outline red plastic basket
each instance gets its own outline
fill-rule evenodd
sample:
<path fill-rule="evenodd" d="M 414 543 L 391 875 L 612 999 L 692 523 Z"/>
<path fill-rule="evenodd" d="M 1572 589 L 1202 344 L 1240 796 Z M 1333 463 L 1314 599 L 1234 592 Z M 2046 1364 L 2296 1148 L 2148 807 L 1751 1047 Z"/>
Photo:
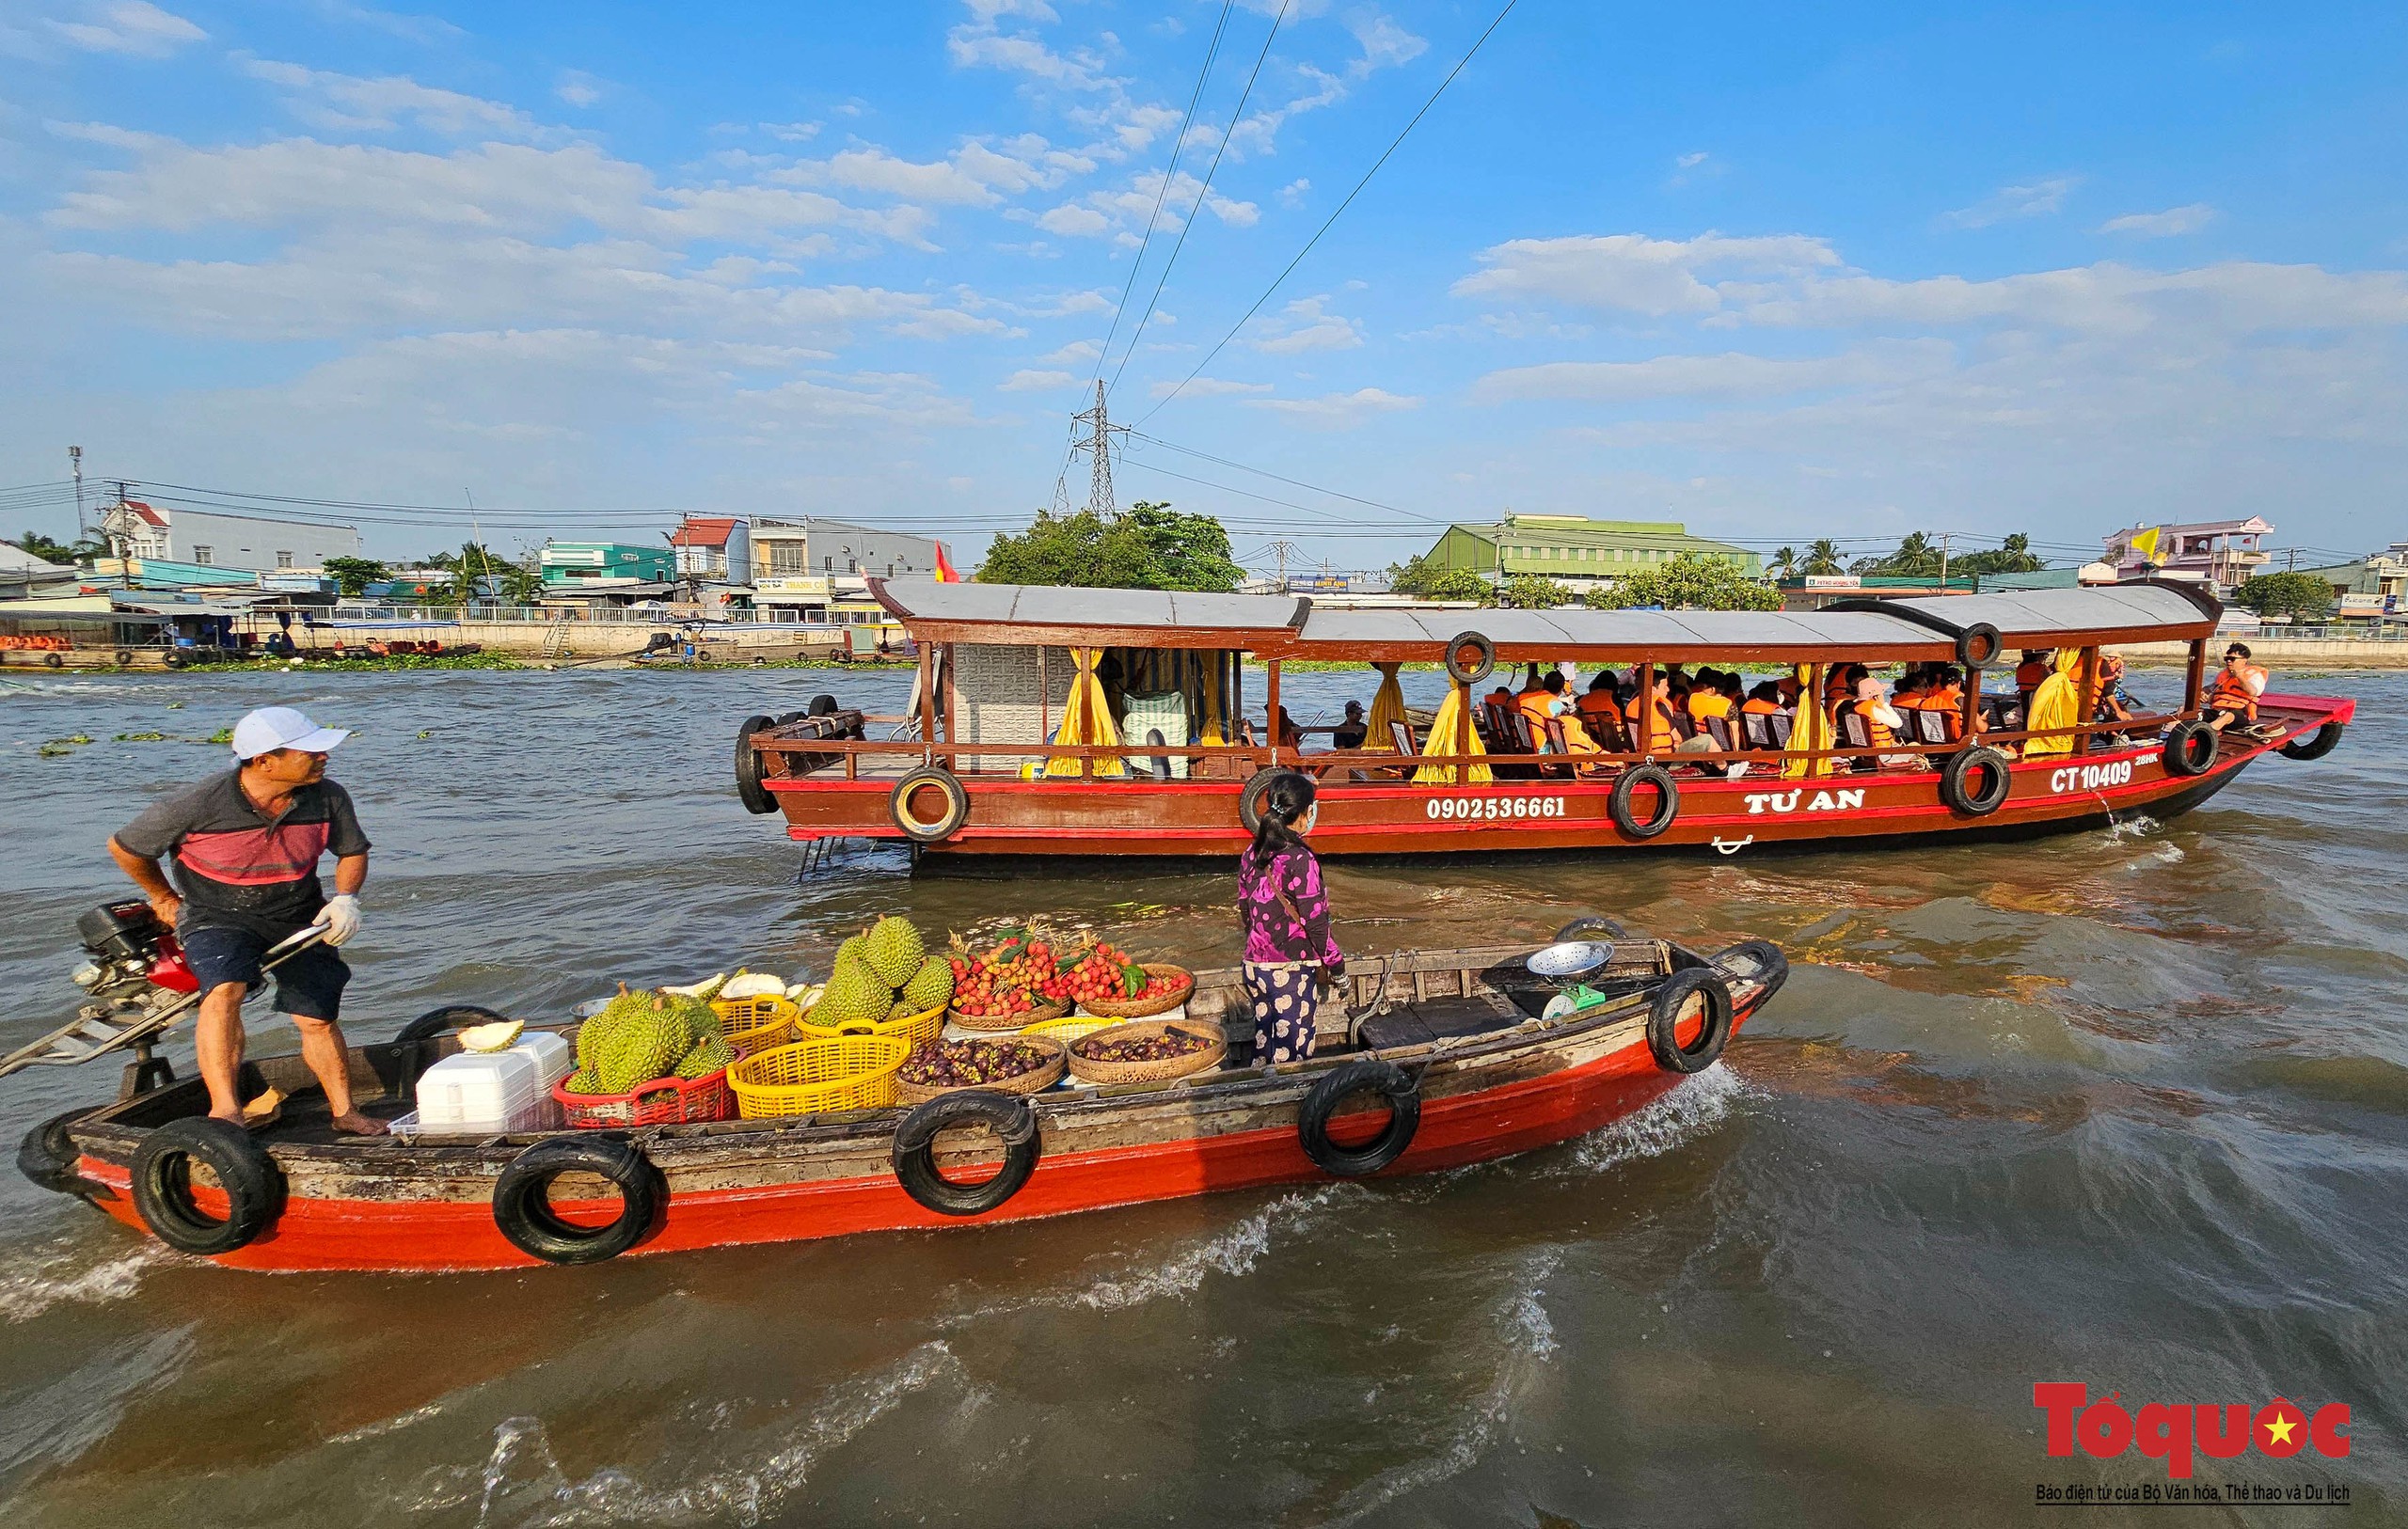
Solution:
<path fill-rule="evenodd" d="M 566 1091 L 565 1080 L 552 1088 L 553 1096 L 561 1105 L 568 1127 L 576 1128 L 619 1128 L 725 1120 L 736 1116 L 734 1096 L 728 1086 L 725 1068 L 693 1080 L 661 1079 L 624 1095 L 588 1095 Z"/>

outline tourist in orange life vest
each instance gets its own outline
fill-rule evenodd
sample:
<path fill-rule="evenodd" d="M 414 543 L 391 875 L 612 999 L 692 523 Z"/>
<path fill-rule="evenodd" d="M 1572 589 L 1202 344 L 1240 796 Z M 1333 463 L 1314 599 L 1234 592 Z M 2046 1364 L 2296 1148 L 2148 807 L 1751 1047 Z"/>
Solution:
<path fill-rule="evenodd" d="M 2267 670 L 2253 664 L 2251 649 L 2237 641 L 2226 648 L 2223 665 L 2210 686 L 2206 700 L 2209 725 L 2220 732 L 2236 722 L 2256 723 L 2258 717 L 2258 701 L 2271 678 Z"/>
<path fill-rule="evenodd" d="M 1884 683 L 1867 672 L 1857 684 L 1854 711 L 1866 724 L 1868 746 L 1877 749 L 1893 748 L 1899 744 L 1904 722 L 1896 711 L 1891 706 Z M 1878 756 L 1878 764 L 1882 769 L 1908 770 L 1925 768 L 1924 757 L 1911 753 L 1885 753 Z"/>
<path fill-rule="evenodd" d="M 1910 663 L 1905 667 L 1900 679 L 1891 696 L 1893 709 L 1902 712 L 1921 709 L 1929 686 L 1927 665 L 1920 663 Z"/>
<path fill-rule="evenodd" d="M 1482 704 L 1486 707 L 1496 707 L 1511 710 L 1518 704 L 1515 692 L 1502 682 L 1484 698 Z"/>
<path fill-rule="evenodd" d="M 1656 670 L 1651 696 L 1644 698 L 1634 694 L 1625 711 L 1639 750 L 1651 755 L 1672 753 L 1700 753 L 1715 751 L 1711 738 L 1701 736 L 1684 736 L 1677 721 L 1682 715 L 1673 703 L 1670 671 Z"/>
<path fill-rule="evenodd" d="M 1592 678 L 1587 689 L 1579 698 L 1576 708 L 1584 717 L 1619 716 L 1621 712 L 1616 677 L 1610 670 L 1602 670 Z"/>
<path fill-rule="evenodd" d="M 1535 687 L 1524 690 L 1516 700 L 1535 748 L 1543 750 L 1546 734 L 1546 723 L 1556 713 L 1556 701 L 1568 688 L 1563 676 L 1558 671 L 1548 670 Z"/>
<path fill-rule="evenodd" d="M 1778 715 L 1782 710 L 1779 686 L 1776 682 L 1766 681 L 1759 684 L 1751 690 L 1739 708 L 1743 715 Z"/>
<path fill-rule="evenodd" d="M 2055 650 L 2023 650 L 2021 661 L 2014 672 L 2014 685 L 2020 698 L 2026 729 L 2030 726 L 2029 717 L 2036 693 L 2057 670 Z"/>
<path fill-rule="evenodd" d="M 1940 664 L 1931 666 L 1920 704 L 1922 710 L 1942 714 L 1946 722 L 1946 736 L 1951 743 L 1961 740 L 1964 729 L 1963 715 L 1964 693 L 1959 670 L 1953 665 Z M 1976 733 L 1988 730 L 1988 722 L 1977 710 L 1974 722 Z"/>

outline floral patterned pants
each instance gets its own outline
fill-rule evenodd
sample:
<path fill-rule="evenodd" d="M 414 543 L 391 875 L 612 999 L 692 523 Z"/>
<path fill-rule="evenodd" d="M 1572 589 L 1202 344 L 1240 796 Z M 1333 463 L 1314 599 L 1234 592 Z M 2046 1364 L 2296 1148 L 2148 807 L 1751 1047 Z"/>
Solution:
<path fill-rule="evenodd" d="M 1244 964 L 1244 984 L 1252 1006 L 1256 1029 L 1253 1060 L 1258 1063 L 1289 1063 L 1309 1056 L 1314 1041 L 1320 995 L 1318 966 L 1299 963 L 1260 964 L 1250 962 Z"/>

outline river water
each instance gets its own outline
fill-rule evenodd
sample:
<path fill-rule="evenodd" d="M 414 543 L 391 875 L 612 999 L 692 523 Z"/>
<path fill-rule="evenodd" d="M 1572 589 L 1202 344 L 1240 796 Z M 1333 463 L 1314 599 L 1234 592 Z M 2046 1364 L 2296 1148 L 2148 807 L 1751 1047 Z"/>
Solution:
<path fill-rule="evenodd" d="M 1561 1148 L 1435 1177 L 1248 1193 L 1009 1227 L 627 1260 L 605 1268 L 436 1278 L 242 1275 L 150 1250 L 114 1223 L 8 1175 L 0 1191 L 0 1504 L 10 1525 L 1120 1523 L 1544 1525 L 2026 1521 L 2037 1483 L 2165 1481 L 2155 1461 L 2048 1458 L 2033 1382 L 2075 1379 L 2129 1402 L 2352 1404 L 2352 1458 L 2202 1461 L 2198 1480 L 2348 1485 L 2353 1522 L 2400 1521 L 2408 1500 L 2408 1039 L 2402 1039 L 2405 678 L 2358 674 L 2284 684 L 2362 698 L 2361 722 L 2324 762 L 2267 761 L 2190 817 L 2019 845 L 1764 859 L 1336 867 L 1332 887 L 1350 950 L 1539 937 L 1576 911 L 1607 911 L 1701 947 L 1766 935 L 1798 963 L 1790 985 L 1715 1066 L 1640 1116 Z M 0 1048 L 71 1015 L 74 914 L 120 889 L 101 843 L 156 791 L 220 766 L 222 749 L 119 733 L 198 739 L 274 701 L 362 732 L 336 756 L 376 846 L 349 1023 L 370 1038 L 448 999 L 548 1016 L 609 985 L 696 978 L 738 964 L 820 970 L 838 938 L 889 909 L 938 931 L 1033 913 L 1096 926 L 1136 952 L 1214 965 L 1235 957 L 1226 870 L 911 878 L 899 854 L 868 853 L 796 885 L 799 849 L 733 800 L 728 758 L 736 721 L 831 689 L 891 709 L 903 677 L 778 671 L 163 676 L 43 680 L 0 689 Z M 113 1067 L 0 1081 L 8 1131 L 114 1090 Z M 1291 677 L 1298 717 L 1369 686 L 1330 673 Z M 81 733 L 99 741 L 41 758 L 41 742 Z M 2293 1508 L 2210 1518 L 2293 1522 Z"/>

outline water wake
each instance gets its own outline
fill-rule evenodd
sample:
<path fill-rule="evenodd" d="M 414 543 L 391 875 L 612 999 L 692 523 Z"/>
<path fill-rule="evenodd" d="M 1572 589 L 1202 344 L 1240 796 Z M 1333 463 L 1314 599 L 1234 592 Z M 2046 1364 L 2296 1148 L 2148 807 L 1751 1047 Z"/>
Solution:
<path fill-rule="evenodd" d="M 1640 1110 L 1579 1141 L 1569 1166 L 1557 1172 L 1601 1174 L 1629 1162 L 1657 1157 L 1679 1147 L 1727 1120 L 1752 1091 L 1725 1064 L 1718 1063 L 1685 1080 Z"/>
<path fill-rule="evenodd" d="M 0 1320 L 20 1323 L 63 1303 L 103 1304 L 128 1299 L 137 1291 L 145 1272 L 166 1262 L 171 1255 L 157 1246 L 146 1243 L 123 1256 L 81 1268 L 71 1244 L 10 1257 L 0 1264 Z"/>

